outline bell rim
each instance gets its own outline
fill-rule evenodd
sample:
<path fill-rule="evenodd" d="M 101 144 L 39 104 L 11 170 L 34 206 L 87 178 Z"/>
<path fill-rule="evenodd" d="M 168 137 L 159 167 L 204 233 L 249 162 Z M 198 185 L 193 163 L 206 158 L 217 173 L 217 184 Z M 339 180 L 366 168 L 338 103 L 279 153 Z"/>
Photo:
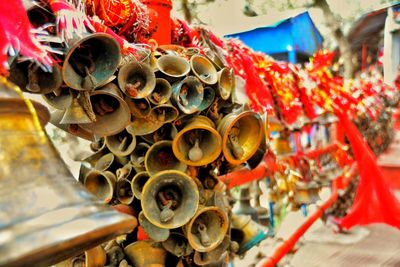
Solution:
<path fill-rule="evenodd" d="M 119 68 L 117 79 L 119 88 L 128 98 L 137 99 L 147 98 L 153 91 L 156 85 L 156 76 L 150 65 L 144 63 L 133 61 L 126 64 L 125 64 Z M 138 95 L 134 97 L 126 93 L 125 87 L 126 83 L 122 78 L 122 75 L 125 74 L 129 73 L 129 69 L 128 68 L 133 66 L 136 66 L 146 70 L 153 79 L 149 80 L 150 84 L 149 84 L 147 89 L 142 90 L 142 92 L 138 93 Z"/>

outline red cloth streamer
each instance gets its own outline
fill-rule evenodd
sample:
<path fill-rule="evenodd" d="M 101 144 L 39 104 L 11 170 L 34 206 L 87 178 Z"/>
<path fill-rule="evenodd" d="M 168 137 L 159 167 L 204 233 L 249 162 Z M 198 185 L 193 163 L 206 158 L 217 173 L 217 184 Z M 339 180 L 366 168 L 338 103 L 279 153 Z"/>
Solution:
<path fill-rule="evenodd" d="M 382 173 L 377 164 L 376 158 L 366 142 L 354 124 L 350 120 L 346 114 L 337 112 L 340 125 L 344 130 L 350 142 L 359 169 L 360 179 L 353 205 L 346 217 L 338 220 L 341 226 L 348 229 L 356 225 L 364 225 L 374 223 L 384 223 L 395 227 L 400 228 L 400 203 L 387 183 L 386 183 Z"/>

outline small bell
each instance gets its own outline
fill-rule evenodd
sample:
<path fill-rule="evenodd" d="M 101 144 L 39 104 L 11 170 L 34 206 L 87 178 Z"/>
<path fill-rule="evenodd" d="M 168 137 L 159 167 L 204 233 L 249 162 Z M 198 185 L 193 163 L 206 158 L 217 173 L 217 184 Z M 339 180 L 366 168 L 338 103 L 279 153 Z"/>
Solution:
<path fill-rule="evenodd" d="M 193 147 L 189 150 L 188 155 L 188 156 L 190 160 L 195 162 L 201 160 L 203 156 L 203 152 L 201 148 L 199 146 L 199 139 L 195 139 L 195 142 Z"/>

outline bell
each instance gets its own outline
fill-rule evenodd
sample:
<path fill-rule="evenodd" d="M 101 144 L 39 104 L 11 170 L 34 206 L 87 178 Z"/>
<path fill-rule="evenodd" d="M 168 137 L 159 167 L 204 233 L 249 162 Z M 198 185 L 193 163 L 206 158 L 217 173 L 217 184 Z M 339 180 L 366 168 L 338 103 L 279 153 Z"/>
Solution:
<path fill-rule="evenodd" d="M 119 201 L 120 203 L 128 205 L 132 203 L 134 199 L 134 196 L 131 187 L 131 180 L 130 182 L 127 178 L 117 179 L 115 191 L 116 193 L 116 197 Z"/>
<path fill-rule="evenodd" d="M 150 147 L 148 144 L 142 142 L 137 144 L 134 150 L 131 154 L 130 156 L 130 160 L 133 166 L 137 167 L 144 166 L 145 155 Z"/>
<path fill-rule="evenodd" d="M 118 43 L 111 35 L 104 33 L 94 33 L 86 35 L 82 38 L 78 37 L 68 41 L 69 49 L 65 57 L 62 72 L 63 79 L 68 87 L 78 90 L 93 90 L 107 83 L 116 70 L 121 58 L 120 53 L 120 48 Z"/>
<path fill-rule="evenodd" d="M 234 90 L 235 86 L 235 76 L 233 70 L 229 68 L 225 67 L 223 69 L 218 72 L 218 88 L 217 92 L 220 97 L 224 100 L 228 100 Z"/>
<path fill-rule="evenodd" d="M 170 81 L 173 81 L 185 76 L 190 72 L 190 65 L 188 61 L 181 57 L 176 55 L 170 55 L 172 54 L 168 55 L 164 55 L 158 58 L 157 61 L 157 67 L 160 72 L 164 74 L 166 79 Z"/>
<path fill-rule="evenodd" d="M 238 114 L 228 114 L 219 123 L 217 128 L 222 137 L 222 150 L 225 157 L 228 162 L 234 165 L 238 165 L 246 161 L 252 157 L 259 147 L 262 140 L 263 131 L 262 130 L 262 122 L 260 117 L 257 113 L 250 111 L 245 111 Z"/>
<path fill-rule="evenodd" d="M 71 106 L 73 98 L 69 90 L 70 89 L 61 89 L 45 94 L 41 95 L 46 102 L 48 104 L 54 108 L 60 110 L 65 110 L 69 107 Z"/>
<path fill-rule="evenodd" d="M 170 104 L 162 104 L 157 106 L 156 106 L 152 109 L 151 113 L 154 113 L 154 116 L 157 120 L 159 122 L 165 124 L 163 123 L 168 123 L 173 121 L 178 118 L 179 112 L 175 107 Z"/>
<path fill-rule="evenodd" d="M 118 169 L 122 166 L 121 165 L 117 160 L 116 156 L 114 154 L 110 153 L 104 153 L 106 154 L 99 152 L 101 153 L 96 153 L 88 158 L 93 162 L 89 163 L 94 163 L 94 169 L 95 169 L 99 171 L 109 171 L 113 173 Z M 87 158 L 85 161 L 89 162 Z"/>
<path fill-rule="evenodd" d="M 108 136 L 116 134 L 122 131 L 130 122 L 131 115 L 130 114 L 129 108 L 126 103 L 123 99 L 120 92 L 118 88 L 115 84 L 109 83 L 103 87 L 94 91 L 90 93 L 90 101 L 93 108 L 94 114 L 95 112 L 96 121 L 88 124 L 81 125 L 82 128 L 98 136 Z"/>
<path fill-rule="evenodd" d="M 131 189 L 135 197 L 140 200 L 142 195 L 143 188 L 144 186 L 150 178 L 149 174 L 145 171 L 141 172 L 138 172 L 133 178 L 131 182 Z"/>
<path fill-rule="evenodd" d="M 145 156 L 145 167 L 150 176 L 152 176 L 163 170 L 175 170 L 185 172 L 187 167 L 184 163 L 178 160 L 175 156 L 173 152 L 172 145 L 172 141 L 161 141 L 152 145 L 147 152 Z"/>
<path fill-rule="evenodd" d="M 41 129 L 39 119 L 44 126 L 49 117 L 48 111 L 41 104 L 33 102 L 36 113 L 26 106 L 25 102 L 13 93 L 14 86 L 2 78 L 0 93 L 0 131 L 4 133 L 0 139 L 0 152 L 2 160 L 0 167 L 0 202 L 0 219 L 1 223 L 0 236 L 2 236 L 0 266 L 48 266 L 69 258 L 110 239 L 133 230 L 136 226 L 135 218 L 117 212 L 95 200 L 72 176 L 54 148 Z"/>
<path fill-rule="evenodd" d="M 60 123 L 62 119 L 64 116 L 65 112 L 61 110 L 57 110 L 51 113 L 50 123 L 59 128 L 75 136 L 76 136 L 80 137 L 89 141 L 94 141 L 94 137 L 93 134 L 83 129 L 77 124 L 62 124 Z"/>
<path fill-rule="evenodd" d="M 166 250 L 177 257 L 182 257 L 190 255 L 193 251 L 193 249 L 188 242 L 188 241 L 184 235 L 180 233 L 176 232 L 171 232 L 167 240 L 162 243 L 163 248 Z"/>
<path fill-rule="evenodd" d="M 23 91 L 31 93 L 40 94 L 47 94 L 61 87 L 62 83 L 61 68 L 56 64 L 53 65 L 51 71 L 45 71 L 38 65 L 35 62 L 25 61 L 17 64 L 15 60 L 10 68 L 10 74 L 9 79 L 23 90 Z"/>
<path fill-rule="evenodd" d="M 155 87 L 153 91 L 149 96 L 148 98 L 151 103 L 155 105 L 164 104 L 168 102 L 172 94 L 172 89 L 171 85 L 166 79 L 158 78 L 157 77 Z"/>
<path fill-rule="evenodd" d="M 113 154 L 121 157 L 130 155 L 134 150 L 136 146 L 136 137 L 133 130 L 131 126 L 129 126 L 121 132 L 115 135 L 105 137 L 105 141 L 106 145 L 108 148 Z"/>
<path fill-rule="evenodd" d="M 262 139 L 260 143 L 260 145 L 257 149 L 257 150 L 252 157 L 247 160 L 247 162 L 251 169 L 252 169 L 256 168 L 259 164 L 265 160 L 265 155 L 267 151 L 267 147 L 265 131 L 263 131 Z"/>
<path fill-rule="evenodd" d="M 154 225 L 147 219 L 142 211 L 139 215 L 139 222 L 140 226 L 150 239 L 156 242 L 162 242 L 166 241 L 169 237 L 170 233 L 169 229 L 161 228 Z"/>
<path fill-rule="evenodd" d="M 142 140 L 143 139 L 147 142 L 153 144 L 156 142 L 164 140 L 170 140 L 172 141 L 175 137 L 177 135 L 178 131 L 174 123 L 164 123 L 163 126 L 151 134 L 142 136 Z"/>
<path fill-rule="evenodd" d="M 108 171 L 104 171 L 104 172 L 96 170 L 91 170 L 87 175 L 84 181 L 84 185 L 88 191 L 94 195 L 100 200 L 105 203 L 109 203 L 112 200 L 116 183 L 116 177 L 112 172 Z"/>
<path fill-rule="evenodd" d="M 203 266 L 210 264 L 219 262 L 220 260 L 226 256 L 225 254 L 228 250 L 230 246 L 231 242 L 230 241 L 230 237 L 226 235 L 221 243 L 214 249 L 208 252 L 203 252 L 195 251 L 193 258 L 193 259 L 196 265 Z"/>
<path fill-rule="evenodd" d="M 146 98 L 134 99 L 127 96 L 125 96 L 125 101 L 127 104 L 131 112 L 131 113 L 134 117 L 143 118 L 149 116 L 151 110 L 151 106 L 149 100 Z"/>
<path fill-rule="evenodd" d="M 196 116 L 186 124 L 186 126 L 177 134 L 172 143 L 172 146 L 174 154 L 180 161 L 190 166 L 199 166 L 206 165 L 216 160 L 221 153 L 222 147 L 222 139 L 215 127 L 214 123 L 208 118 L 204 116 Z"/>
<path fill-rule="evenodd" d="M 70 106 L 66 109 L 62 118 L 60 122 L 60 124 L 84 124 L 91 123 L 92 121 L 85 110 L 78 97 L 74 97 Z"/>
<path fill-rule="evenodd" d="M 239 249 L 238 253 L 239 255 L 244 253 L 250 249 L 255 246 L 267 237 L 268 229 L 252 220 L 249 215 L 240 215 L 232 214 L 231 224 L 232 223 L 231 239 L 239 243 Z"/>
<path fill-rule="evenodd" d="M 154 89 L 156 84 L 156 78 L 154 73 L 148 64 L 137 62 L 131 62 L 124 65 L 120 68 L 118 75 L 118 84 L 121 89 L 125 94 L 127 96 L 136 99 L 140 98 L 144 98 L 150 95 Z"/>
<path fill-rule="evenodd" d="M 258 215 L 257 210 L 253 208 L 250 204 L 251 197 L 250 194 L 250 187 L 247 185 L 243 185 L 245 186 L 241 186 L 240 190 L 239 201 L 235 206 L 232 211 L 236 214 L 239 214 L 250 215 L 251 217 L 254 221 L 258 221 Z"/>
<path fill-rule="evenodd" d="M 97 246 L 93 248 L 86 251 L 85 251 L 84 255 L 81 255 L 70 258 L 62 262 L 55 264 L 55 267 L 73 267 L 77 266 L 94 267 L 104 267 L 106 263 L 107 257 L 106 253 L 102 246 Z"/>
<path fill-rule="evenodd" d="M 152 241 L 137 241 L 125 247 L 124 251 L 130 260 L 132 264 L 136 267 L 164 267 L 166 262 L 166 258 L 167 252 L 161 247 L 156 243 Z"/>
<path fill-rule="evenodd" d="M 210 107 L 213 102 L 214 102 L 216 94 L 214 89 L 210 87 L 205 87 L 204 90 L 204 96 L 202 102 L 199 107 L 199 111 L 203 111 Z"/>
<path fill-rule="evenodd" d="M 199 110 L 199 108 L 203 100 L 204 94 L 204 89 L 200 81 L 196 77 L 192 76 L 189 76 L 177 83 L 173 84 L 172 88 L 172 98 L 171 98 L 174 103 L 179 109 L 181 111 L 186 114 L 191 114 Z"/>
<path fill-rule="evenodd" d="M 202 82 L 208 85 L 212 85 L 217 83 L 218 79 L 218 75 L 216 70 L 213 64 L 205 57 L 201 55 L 193 55 L 190 60 L 190 64 L 193 74 Z"/>
<path fill-rule="evenodd" d="M 184 230 L 190 245 L 192 246 L 194 250 L 201 252 L 208 252 L 216 248 L 223 241 L 226 234 L 228 230 L 229 222 L 228 218 L 226 213 L 219 208 L 215 206 L 211 206 L 209 207 L 204 207 L 200 208 L 185 227 Z"/>
<path fill-rule="evenodd" d="M 187 175 L 179 171 L 171 170 L 158 172 L 147 181 L 142 192 L 142 199 L 141 203 L 143 212 L 147 219 L 154 225 L 161 228 L 170 229 L 174 229 L 186 224 L 195 214 L 198 206 L 199 198 L 199 193 L 196 185 L 192 179 Z"/>

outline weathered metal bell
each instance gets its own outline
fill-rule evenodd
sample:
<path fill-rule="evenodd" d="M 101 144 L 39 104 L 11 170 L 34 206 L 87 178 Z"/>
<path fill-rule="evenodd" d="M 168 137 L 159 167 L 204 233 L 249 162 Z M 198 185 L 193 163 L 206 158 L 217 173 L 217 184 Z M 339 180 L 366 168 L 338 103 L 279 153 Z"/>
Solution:
<path fill-rule="evenodd" d="M 141 171 L 143 172 L 138 172 L 133 178 L 131 182 L 131 188 L 133 193 L 136 198 L 140 200 L 142 195 L 142 193 L 144 186 L 150 178 L 150 175 L 145 171 Z"/>
<path fill-rule="evenodd" d="M 146 97 L 150 95 L 154 89 L 156 84 L 156 78 L 154 73 L 148 64 L 137 62 L 130 62 L 130 63 L 123 65 L 119 71 L 118 76 L 118 82 L 119 86 L 126 96 L 136 99 Z"/>
<path fill-rule="evenodd" d="M 179 110 L 186 114 L 191 114 L 199 110 L 199 108 L 202 103 L 204 95 L 204 89 L 202 84 L 199 79 L 193 76 L 189 76 L 184 79 L 172 85 L 172 100 Z"/>
<path fill-rule="evenodd" d="M 203 252 L 195 251 L 193 258 L 195 264 L 200 265 L 198 266 L 203 266 L 214 263 L 218 262 L 227 255 L 224 254 L 228 251 L 228 250 L 230 246 L 230 237 L 226 235 L 221 243 L 214 249 L 208 252 Z"/>
<path fill-rule="evenodd" d="M 146 98 L 134 99 L 127 96 L 125 96 L 125 100 L 131 112 L 131 113 L 134 117 L 143 118 L 149 116 L 151 110 L 151 106 L 149 100 Z"/>
<path fill-rule="evenodd" d="M 180 233 L 176 232 L 171 232 L 167 240 L 162 243 L 162 246 L 169 252 L 174 255 L 178 257 L 182 257 L 190 255 L 193 251 L 193 249 L 188 242 L 188 241 L 184 235 Z"/>
<path fill-rule="evenodd" d="M 70 89 L 61 89 L 45 94 L 41 95 L 46 102 L 48 104 L 54 108 L 60 110 L 66 110 L 72 103 L 73 97 L 69 90 Z"/>
<path fill-rule="evenodd" d="M 81 125 L 82 128 L 98 136 L 108 136 L 116 134 L 120 132 L 127 127 L 130 122 L 131 115 L 129 108 L 126 103 L 123 99 L 121 94 L 118 88 L 115 84 L 109 83 L 103 87 L 90 93 L 90 101 L 97 121 L 87 124 Z"/>
<path fill-rule="evenodd" d="M 142 192 L 142 199 L 141 203 L 143 212 L 147 219 L 154 225 L 161 228 L 170 229 L 174 229 L 186 224 L 195 214 L 198 206 L 199 198 L 199 194 L 196 183 L 187 175 L 179 171 L 170 170 L 159 172 L 148 180 L 145 185 Z"/>
<path fill-rule="evenodd" d="M 164 55 L 158 58 L 157 61 L 157 67 L 160 72 L 164 74 L 166 79 L 170 81 L 173 81 L 185 76 L 190 72 L 190 66 L 189 62 L 185 59 L 179 56 L 169 54 L 171 55 Z"/>
<path fill-rule="evenodd" d="M 110 153 L 103 153 L 99 152 L 101 153 L 95 153 L 95 155 L 91 155 L 94 157 L 90 157 L 91 162 L 90 163 L 94 164 L 94 169 L 98 170 L 99 171 L 109 171 L 113 173 L 118 169 L 122 166 L 121 165 L 117 160 L 116 156 L 114 154 Z M 88 162 L 88 159 L 84 160 Z"/>
<path fill-rule="evenodd" d="M 130 155 L 134 150 L 136 146 L 136 137 L 133 130 L 131 126 L 128 126 L 121 132 L 115 135 L 107 136 L 105 138 L 105 143 L 109 150 L 114 154 L 121 157 Z"/>
<path fill-rule="evenodd" d="M 201 55 L 197 54 L 198 55 L 193 55 L 190 60 L 190 63 L 191 69 L 194 75 L 202 82 L 208 85 L 212 85 L 217 83 L 218 79 L 218 76 L 217 71 L 212 63 L 205 57 Z"/>
<path fill-rule="evenodd" d="M 74 97 L 70 106 L 66 109 L 62 118 L 60 122 L 60 124 L 84 124 L 91 123 L 92 121 L 85 110 L 79 97 Z"/>
<path fill-rule="evenodd" d="M 240 189 L 239 201 L 237 202 L 232 211 L 236 214 L 239 214 L 250 215 L 253 220 L 258 221 L 258 214 L 256 209 L 251 206 L 250 202 L 251 198 L 250 193 L 250 187 L 247 185 L 243 185 Z"/>
<path fill-rule="evenodd" d="M 221 153 L 222 147 L 222 138 L 215 128 L 215 124 L 208 118 L 204 116 L 196 116 L 191 120 L 189 121 L 183 129 L 179 131 L 173 141 L 172 146 L 174 154 L 179 160 L 187 165 L 194 166 L 200 166 L 209 164 L 218 158 Z"/>
<path fill-rule="evenodd" d="M 20 63 L 14 61 L 10 68 L 10 74 L 9 79 L 14 83 L 20 87 L 23 91 L 31 93 L 40 94 L 47 94 L 61 87 L 63 81 L 61 74 L 61 69 L 59 65 L 55 64 L 52 66 L 52 70 L 47 72 L 34 62 L 29 61 L 25 61 Z"/>
<path fill-rule="evenodd" d="M 174 123 L 165 123 L 157 130 L 151 134 L 142 136 L 143 139 L 147 142 L 153 144 L 156 142 L 164 140 L 170 140 L 172 141 L 175 137 L 177 135 L 178 131 Z"/>
<path fill-rule="evenodd" d="M 93 134 L 87 131 L 82 128 L 77 124 L 62 124 L 60 123 L 62 119 L 64 116 L 65 112 L 61 110 L 57 110 L 51 113 L 50 123 L 59 128 L 71 134 L 82 138 L 90 141 L 94 141 L 94 137 Z"/>
<path fill-rule="evenodd" d="M 228 230 L 229 222 L 228 218 L 226 213 L 219 208 L 215 206 L 208 207 L 204 207 L 200 208 L 185 227 L 184 229 L 185 233 L 190 245 L 192 246 L 194 250 L 201 252 L 208 252 L 216 248 L 223 241 L 226 234 Z"/>
<path fill-rule="evenodd" d="M 124 251 L 132 263 L 136 267 L 164 267 L 166 259 L 167 251 L 158 244 L 152 241 L 137 241 L 125 247 Z"/>
<path fill-rule="evenodd" d="M 213 102 L 214 102 L 216 95 L 215 90 L 211 87 L 205 87 L 204 90 L 204 94 L 202 102 L 199 107 L 199 111 L 203 111 L 210 107 Z"/>
<path fill-rule="evenodd" d="M 129 179 L 123 178 L 122 179 L 118 179 L 116 183 L 115 194 L 120 203 L 128 205 L 132 203 L 134 199 L 134 197 L 131 186 L 131 182 Z"/>
<path fill-rule="evenodd" d="M 139 215 L 139 223 L 144 232 L 147 234 L 150 239 L 156 242 L 162 242 L 166 241 L 169 237 L 170 233 L 170 229 L 161 228 L 154 225 L 147 219 L 142 211 Z"/>
<path fill-rule="evenodd" d="M 237 165 L 246 161 L 254 155 L 261 143 L 263 134 L 262 127 L 262 122 L 260 117 L 257 113 L 250 111 L 245 111 L 238 114 L 228 114 L 219 123 L 217 128 L 222 137 L 222 150 L 226 160 L 233 165 Z"/>
<path fill-rule="evenodd" d="M 231 238 L 234 241 L 238 242 L 239 248 L 238 254 L 242 254 L 247 251 L 251 248 L 255 246 L 267 237 L 268 229 L 252 220 L 249 215 L 240 215 L 232 214 L 231 223 L 232 223 Z"/>
<path fill-rule="evenodd" d="M 220 97 L 224 100 L 228 100 L 230 97 L 235 88 L 235 76 L 233 70 L 229 68 L 225 67 L 223 69 L 218 72 L 218 88 L 217 92 Z"/>
<path fill-rule="evenodd" d="M 151 103 L 155 105 L 164 104 L 168 102 L 172 94 L 172 88 L 170 83 L 165 79 L 161 78 L 157 78 L 155 87 L 153 91 L 149 96 L 148 98 Z"/>
<path fill-rule="evenodd" d="M 48 111 L 41 104 L 32 102 L 38 117 L 32 115 L 34 110 L 28 108 L 23 100 L 18 97 L 12 90 L 13 86 L 2 77 L 0 92 L 0 153 L 2 160 L 0 167 L 0 207 L 0 220 L 2 225 L 0 231 L 2 241 L 0 247 L 1 252 L 0 261 L 0 266 L 48 266 L 64 260 L 80 253 L 118 235 L 129 232 L 136 227 L 136 219 L 132 217 L 117 212 L 95 200 L 73 177 L 44 133 L 40 128 L 40 122 L 44 125 L 49 117 Z"/>
<path fill-rule="evenodd" d="M 112 172 L 108 171 L 104 171 L 104 172 L 96 170 L 91 170 L 87 175 L 84 181 L 84 185 L 88 191 L 94 195 L 100 200 L 105 203 L 109 203 L 112 200 L 116 183 L 116 177 Z"/>
<path fill-rule="evenodd" d="M 175 170 L 185 172 L 187 167 L 185 164 L 177 159 L 173 152 L 172 145 L 172 141 L 159 141 L 151 146 L 148 150 L 145 156 L 145 167 L 150 176 L 154 175 L 161 171 L 168 170 Z"/>
<path fill-rule="evenodd" d="M 171 122 L 178 118 L 179 112 L 173 105 L 169 104 L 160 104 L 162 105 L 158 105 L 152 108 L 151 113 L 154 113 L 154 117 L 156 118 L 158 122 L 162 123 L 162 124 Z"/>
<path fill-rule="evenodd" d="M 134 150 L 131 154 L 130 156 L 130 160 L 133 166 L 138 167 L 143 167 L 144 165 L 145 156 L 147 152 L 150 147 L 149 145 L 143 142 L 137 144 Z"/>
<path fill-rule="evenodd" d="M 103 33 L 95 33 L 86 35 L 82 38 L 76 36 L 74 39 L 68 41 L 69 49 L 65 57 L 62 72 L 63 78 L 68 87 L 78 90 L 92 90 L 105 84 L 113 75 L 116 70 L 121 58 L 120 48 L 118 42 L 111 35 Z"/>

